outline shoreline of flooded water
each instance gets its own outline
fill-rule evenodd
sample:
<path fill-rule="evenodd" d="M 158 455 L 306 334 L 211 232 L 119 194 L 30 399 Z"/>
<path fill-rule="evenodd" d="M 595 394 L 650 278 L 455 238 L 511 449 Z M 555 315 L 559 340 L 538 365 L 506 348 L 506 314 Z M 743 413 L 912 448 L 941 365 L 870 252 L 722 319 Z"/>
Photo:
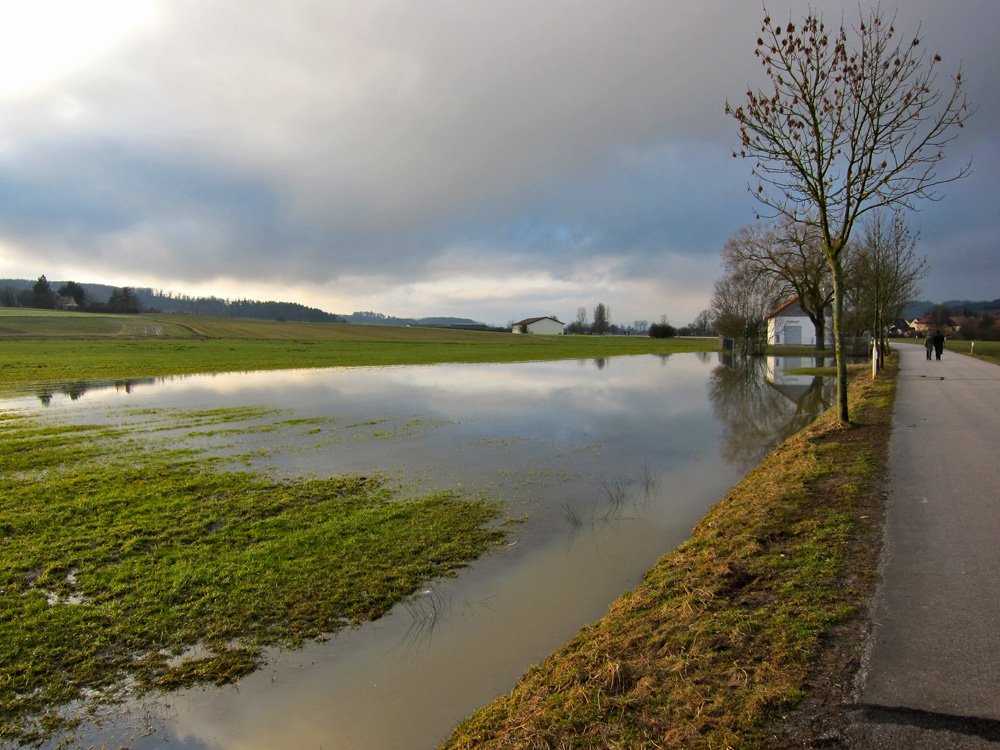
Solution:
<path fill-rule="evenodd" d="M 99 726 L 86 725 L 77 733 L 76 746 L 123 744 L 135 748 L 263 748 L 289 744 L 345 748 L 433 748 L 465 715 L 511 688 L 524 671 L 598 617 L 662 555 L 683 541 L 708 508 L 780 441 L 824 408 L 822 380 L 786 378 L 730 369 L 712 355 L 673 355 L 511 365 L 456 365 L 359 371 L 305 371 L 192 378 L 39 399 L 41 407 L 18 401 L 18 408 L 44 411 L 51 419 L 117 422 L 144 410 L 231 408 L 262 405 L 281 414 L 261 417 L 261 424 L 282 423 L 279 430 L 219 435 L 176 435 L 204 450 L 252 457 L 252 468 L 279 477 L 381 471 L 405 484 L 478 493 L 505 500 L 509 516 L 523 519 L 507 547 L 480 559 L 456 577 L 432 582 L 384 618 L 299 650 L 270 653 L 267 665 L 234 687 L 193 689 L 151 697 Z"/>

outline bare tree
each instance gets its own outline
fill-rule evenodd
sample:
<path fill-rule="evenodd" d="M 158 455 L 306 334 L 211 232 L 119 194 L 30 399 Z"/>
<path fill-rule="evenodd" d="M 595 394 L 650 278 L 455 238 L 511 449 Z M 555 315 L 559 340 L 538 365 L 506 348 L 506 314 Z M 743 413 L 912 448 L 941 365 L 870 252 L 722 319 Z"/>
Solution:
<path fill-rule="evenodd" d="M 726 268 L 726 274 L 715 284 L 711 306 L 714 327 L 719 334 L 736 341 L 742 352 L 750 354 L 762 354 L 766 348 L 766 317 L 777 305 L 781 292 L 781 285 L 771 277 L 759 274 L 749 264 L 732 262 Z"/>
<path fill-rule="evenodd" d="M 566 326 L 566 332 L 570 334 L 584 334 L 588 332 L 587 315 L 587 311 L 585 307 L 578 307 L 576 319 L 571 323 Z"/>
<path fill-rule="evenodd" d="M 852 253 L 847 274 L 851 280 L 848 291 L 848 303 L 862 330 L 870 329 L 878 344 L 878 357 L 883 357 L 888 349 L 888 328 L 902 313 L 907 304 L 919 295 L 919 282 L 927 273 L 926 259 L 917 256 L 915 248 L 919 235 L 910 231 L 901 209 L 890 212 L 886 210 L 874 211 L 866 217 L 860 242 Z"/>
<path fill-rule="evenodd" d="M 691 326 L 695 334 L 700 335 L 709 335 L 713 332 L 712 319 L 712 311 L 707 309 L 701 311 L 695 318 Z"/>
<path fill-rule="evenodd" d="M 818 232 L 811 226 L 784 218 L 771 225 L 759 223 L 741 228 L 727 243 L 723 251 L 723 262 L 741 263 L 775 280 L 786 290 L 789 297 L 798 297 L 800 307 L 813 324 L 817 349 L 825 349 L 826 337 L 826 314 L 833 300 L 833 288 L 829 267 Z"/>
<path fill-rule="evenodd" d="M 747 104 L 735 108 L 726 103 L 726 112 L 739 121 L 742 147 L 734 156 L 755 159 L 753 195 L 776 215 L 809 224 L 818 230 L 832 275 L 834 294 L 834 324 L 838 371 L 838 415 L 842 423 L 849 424 L 843 330 L 844 286 L 842 255 L 860 215 L 881 206 L 912 207 L 918 198 L 939 198 L 934 188 L 969 174 L 971 164 L 943 176 L 936 171 L 945 149 L 969 115 L 960 71 L 946 93 L 937 88 L 938 54 L 928 58 L 921 49 L 919 35 L 897 42 L 893 18 L 885 18 L 877 5 L 850 34 L 843 24 L 836 30 L 828 31 L 821 17 L 810 10 L 801 26 L 775 24 L 766 13 L 756 50 L 774 91 L 747 91 Z"/>
<path fill-rule="evenodd" d="M 951 317 L 951 310 L 946 306 L 938 304 L 934 306 L 926 316 L 935 330 L 941 330 L 948 327 Z"/>

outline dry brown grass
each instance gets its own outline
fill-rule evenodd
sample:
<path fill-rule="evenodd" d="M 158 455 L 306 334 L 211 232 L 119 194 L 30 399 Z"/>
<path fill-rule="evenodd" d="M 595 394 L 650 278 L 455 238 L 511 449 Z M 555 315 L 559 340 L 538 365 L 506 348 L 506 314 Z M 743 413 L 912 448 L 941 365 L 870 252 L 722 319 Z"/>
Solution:
<path fill-rule="evenodd" d="M 525 674 L 517 687 L 458 726 L 444 748 L 752 748 L 776 746 L 771 722 L 806 696 L 830 635 L 847 622 L 859 622 L 874 581 L 882 480 L 894 389 L 894 371 L 873 381 L 859 370 L 851 386 L 852 429 L 839 428 L 832 412 L 786 442 L 716 505 L 694 530 L 691 539 L 648 571 L 643 585 L 614 602 L 608 614 Z"/>

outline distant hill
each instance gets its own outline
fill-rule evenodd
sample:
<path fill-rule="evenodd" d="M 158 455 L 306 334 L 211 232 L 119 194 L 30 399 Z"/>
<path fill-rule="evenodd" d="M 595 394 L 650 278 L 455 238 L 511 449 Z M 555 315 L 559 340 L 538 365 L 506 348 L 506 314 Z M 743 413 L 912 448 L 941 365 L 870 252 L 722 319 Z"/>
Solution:
<path fill-rule="evenodd" d="M 903 317 L 909 320 L 925 316 L 935 307 L 940 304 L 946 307 L 954 314 L 964 314 L 977 315 L 985 309 L 1000 309 L 1000 298 L 992 301 L 951 300 L 941 303 L 926 301 L 917 301 L 910 304 L 904 309 Z"/>
<path fill-rule="evenodd" d="M 449 317 L 429 317 L 417 319 L 411 318 L 400 318 L 370 311 L 355 312 L 348 316 L 342 316 L 346 322 L 359 324 L 374 325 L 409 326 L 440 326 L 463 325 L 483 325 L 480 321 L 465 318 Z"/>
<path fill-rule="evenodd" d="M 417 319 L 396 317 L 374 312 L 355 312 L 350 315 L 340 315 L 292 302 L 262 301 L 244 299 L 232 300 L 214 297 L 196 297 L 148 288 L 133 287 L 142 309 L 166 313 L 173 313 L 219 317 L 248 318 L 302 322 L 324 322 L 398 326 L 415 325 L 475 325 L 481 322 L 465 318 L 435 317 Z M 101 284 L 79 283 L 85 289 L 89 302 L 106 302 L 116 287 Z M 17 292 L 31 289 L 36 280 L 16 279 L 0 279 L 0 289 L 8 288 Z M 49 280 L 50 287 L 56 291 L 67 282 Z"/>

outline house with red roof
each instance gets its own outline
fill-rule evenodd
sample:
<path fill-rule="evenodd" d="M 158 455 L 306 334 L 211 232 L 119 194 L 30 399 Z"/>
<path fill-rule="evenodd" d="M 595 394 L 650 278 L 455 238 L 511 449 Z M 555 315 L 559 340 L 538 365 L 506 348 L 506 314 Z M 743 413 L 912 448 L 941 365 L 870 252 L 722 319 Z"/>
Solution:
<path fill-rule="evenodd" d="M 817 343 L 814 324 L 802 309 L 798 295 L 779 307 L 767 316 L 767 340 L 769 345 L 791 346 L 796 345 L 815 347 Z M 825 335 L 827 344 L 833 344 L 833 323 L 832 312 L 826 316 L 826 326 Z"/>

